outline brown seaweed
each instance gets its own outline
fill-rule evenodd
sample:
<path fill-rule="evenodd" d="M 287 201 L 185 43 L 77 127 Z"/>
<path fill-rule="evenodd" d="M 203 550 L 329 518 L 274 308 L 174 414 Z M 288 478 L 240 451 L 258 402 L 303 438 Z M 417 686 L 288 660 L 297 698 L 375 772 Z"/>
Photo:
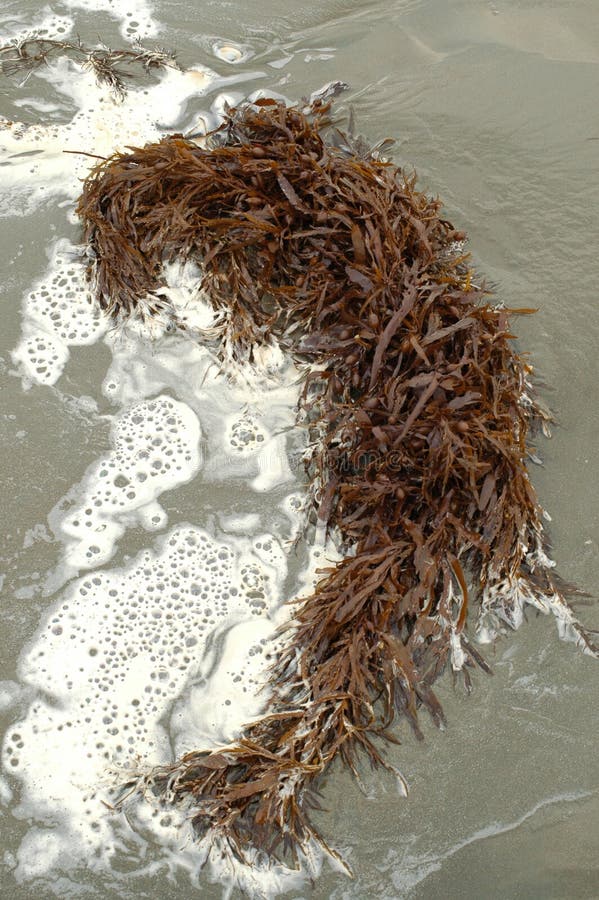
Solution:
<path fill-rule="evenodd" d="M 357 774 L 360 754 L 385 767 L 379 739 L 394 740 L 392 720 L 403 715 L 419 737 L 422 707 L 439 726 L 444 716 L 432 685 L 447 666 L 470 682 L 473 667 L 489 668 L 467 634 L 477 622 L 518 627 L 526 604 L 556 615 L 561 630 L 594 657 L 599 651 L 572 613 L 546 551 L 541 509 L 526 467 L 531 432 L 539 425 L 546 431 L 551 418 L 534 395 L 531 366 L 513 347 L 510 320 L 533 310 L 510 310 L 490 304 L 490 291 L 478 282 L 463 248 L 464 237 L 444 216 L 440 202 L 417 190 L 415 178 L 348 139 L 327 141 L 329 107 L 321 101 L 302 109 L 266 99 L 231 111 L 206 148 L 179 135 L 117 154 L 93 168 L 77 206 L 91 255 L 89 270 L 99 305 L 115 318 L 164 308 L 162 272 L 165 261 L 193 259 L 203 268 L 203 288 L 224 322 L 226 340 L 240 358 L 251 359 L 252 348 L 275 337 L 296 357 L 317 364 L 306 378 L 297 414 L 313 438 L 307 468 L 312 509 L 318 521 L 339 537 L 347 554 L 337 566 L 324 570 L 312 596 L 298 602 L 282 649 L 270 673 L 273 707 L 234 742 L 215 753 L 199 750 L 146 777 L 145 784 L 191 806 L 198 835 L 213 828 L 239 856 L 249 844 L 275 853 L 305 849 L 317 835 L 308 816 L 322 772 L 338 757 Z"/>

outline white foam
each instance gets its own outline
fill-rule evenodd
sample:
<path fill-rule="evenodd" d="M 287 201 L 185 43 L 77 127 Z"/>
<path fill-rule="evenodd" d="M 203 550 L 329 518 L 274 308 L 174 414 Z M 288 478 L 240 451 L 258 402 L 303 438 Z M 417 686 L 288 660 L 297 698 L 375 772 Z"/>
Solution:
<path fill-rule="evenodd" d="M 24 880 L 86 860 L 96 868 L 110 869 L 117 842 L 113 819 L 102 801 L 109 804 L 115 770 L 121 780 L 130 770 L 166 762 L 201 742 L 231 741 L 246 721 L 258 715 L 266 698 L 258 696 L 271 637 L 278 619 L 275 613 L 287 567 L 279 553 L 275 569 L 256 554 L 247 539 L 219 541 L 199 528 L 181 526 L 165 537 L 155 551 L 144 550 L 127 568 L 94 573 L 77 581 L 54 606 L 19 663 L 19 680 L 37 695 L 26 716 L 8 729 L 3 752 L 5 770 L 19 781 L 19 804 L 13 812 L 19 817 L 31 817 L 43 826 L 31 832 L 19 851 L 19 874 Z M 277 539 L 264 535 L 259 543 L 274 548 Z"/>
<path fill-rule="evenodd" d="M 64 125 L 25 124 L 0 118 L 0 157 L 3 163 L 3 188 L 0 194 L 0 215 L 29 214 L 50 197 L 60 195 L 76 200 L 81 190 L 81 181 L 100 157 L 106 157 L 119 150 L 160 139 L 165 129 L 175 124 L 189 99 L 204 94 L 217 76 L 207 68 L 191 68 L 184 72 L 172 67 L 162 70 L 158 81 L 143 88 L 130 89 L 122 101 L 118 101 L 106 86 L 98 84 L 93 74 L 67 58 L 51 59 L 46 69 L 37 71 L 36 77 L 43 78 L 61 95 L 76 104 L 77 110 L 70 122 Z"/>
<path fill-rule="evenodd" d="M 22 337 L 12 354 L 13 361 L 19 368 L 24 380 L 24 386 L 28 388 L 32 384 L 54 384 L 59 378 L 69 357 L 69 347 L 95 343 L 108 327 L 107 319 L 92 305 L 92 298 L 85 276 L 85 268 L 80 260 L 81 250 L 62 238 L 56 242 L 52 248 L 49 266 L 46 275 L 38 281 L 24 299 L 22 310 Z"/>
<path fill-rule="evenodd" d="M 202 422 L 203 442 L 207 455 L 203 475 L 204 480 L 218 482 L 234 482 L 238 479 L 255 491 L 263 493 L 287 483 L 296 483 L 296 477 L 289 463 L 288 439 L 295 426 L 295 412 L 300 374 L 295 365 L 274 347 L 263 357 L 264 368 L 245 375 L 232 365 L 224 367 L 215 354 L 215 348 L 197 343 L 193 335 L 164 333 L 151 342 L 138 326 L 107 332 L 105 340 L 112 352 L 113 362 L 104 380 L 103 391 L 115 404 L 128 405 L 141 396 L 150 396 L 165 390 L 173 392 L 196 412 Z"/>
<path fill-rule="evenodd" d="M 58 569 L 48 581 L 49 587 L 54 590 L 79 571 L 103 565 L 113 556 L 118 541 L 127 528 L 139 524 L 147 530 L 163 530 L 168 517 L 157 501 L 160 494 L 191 479 L 199 469 L 201 462 L 199 421 L 189 407 L 167 396 L 161 395 L 151 400 L 138 402 L 115 420 L 111 435 L 112 451 L 89 468 L 84 477 L 54 509 L 49 516 L 49 522 L 55 537 L 64 543 L 64 555 Z"/>
<path fill-rule="evenodd" d="M 71 586 L 53 608 L 20 662 L 19 679 L 36 697 L 24 718 L 9 730 L 4 748 L 4 770 L 18 785 L 19 803 L 12 813 L 35 820 L 18 852 L 17 878 L 26 881 L 81 865 L 109 875 L 122 861 L 129 869 L 148 871 L 148 843 L 162 866 L 186 869 L 194 880 L 206 859 L 213 878 L 240 886 L 260 897 L 301 882 L 300 873 L 256 860 L 255 872 L 193 838 L 184 810 L 166 811 L 152 800 L 131 800 L 126 815 L 110 815 L 111 787 L 126 779 L 128 771 L 166 762 L 193 748 L 217 746 L 234 738 L 243 725 L 259 715 L 269 696 L 261 691 L 276 629 L 291 612 L 282 593 L 287 573 L 287 555 L 280 540 L 262 527 L 262 515 L 223 515 L 229 533 L 218 540 L 196 526 L 179 527 L 123 569 L 94 571 Z M 258 456 L 266 455 L 273 440 L 284 442 L 294 420 L 298 372 L 288 361 L 277 378 L 255 375 L 250 383 L 225 377 L 211 350 L 182 335 L 166 334 L 152 343 L 132 330 L 106 334 L 114 359 L 104 385 L 107 395 L 128 408 L 113 421 L 111 454 L 93 465 L 68 499 L 72 508 L 54 510 L 49 522 L 66 547 L 57 583 L 76 570 L 108 559 L 125 528 L 139 522 L 142 513 L 157 509 L 156 496 L 171 485 L 200 471 L 200 449 L 205 458 L 200 477 L 206 481 L 231 481 L 231 460 L 237 459 L 240 483 L 251 489 Z M 280 504 L 292 538 L 302 522 L 303 495 L 292 480 L 293 491 Z M 299 587 L 310 591 L 317 568 L 335 558 L 333 550 L 314 547 Z M 154 477 L 152 462 L 164 458 L 178 463 L 158 468 Z M 159 394 L 167 388 L 182 399 Z M 36 752 L 43 732 L 44 754 Z M 243 527 L 250 536 L 231 536 Z"/>
<path fill-rule="evenodd" d="M 204 671 L 200 670 L 174 705 L 171 719 L 172 739 L 177 757 L 199 748 L 217 748 L 224 745 L 240 732 L 240 727 L 258 716 L 269 696 L 260 692 L 265 679 L 264 665 L 272 656 L 273 623 L 262 616 L 259 603 L 250 601 L 253 614 L 258 617 L 256 621 L 244 621 L 230 629 L 222 640 L 216 644 L 219 652 L 210 654 L 205 662 Z M 218 702 L 214 692 L 218 685 Z"/>

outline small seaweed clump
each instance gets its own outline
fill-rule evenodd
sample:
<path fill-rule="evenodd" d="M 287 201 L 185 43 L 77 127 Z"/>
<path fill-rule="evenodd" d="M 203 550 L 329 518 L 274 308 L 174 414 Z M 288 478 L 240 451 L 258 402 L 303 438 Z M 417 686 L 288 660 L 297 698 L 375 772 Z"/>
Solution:
<path fill-rule="evenodd" d="M 175 57 L 173 53 L 160 47 L 152 48 L 145 47 L 139 39 L 135 41 L 125 49 L 115 50 L 102 43 L 95 47 L 86 46 L 78 39 L 74 41 L 46 38 L 38 34 L 33 33 L 24 37 L 15 39 L 6 44 L 0 46 L 0 73 L 11 76 L 23 73 L 29 74 L 47 64 L 50 58 L 57 55 L 68 58 L 94 74 L 98 83 L 108 86 L 116 100 L 122 100 L 126 94 L 126 80 L 130 78 L 133 67 L 140 66 L 146 71 L 168 67 L 175 67 Z"/>
<path fill-rule="evenodd" d="M 284 647 L 270 672 L 273 706 L 232 744 L 216 752 L 198 750 L 146 778 L 146 784 L 192 806 L 199 835 L 212 828 L 241 857 L 245 846 L 264 847 L 272 854 L 305 850 L 318 836 L 308 818 L 320 774 L 338 756 L 357 774 L 360 752 L 384 767 L 378 738 L 394 739 L 388 728 L 396 715 L 405 716 L 419 737 L 419 712 L 424 706 L 438 725 L 444 717 L 432 685 L 448 664 L 469 682 L 469 669 L 487 666 L 467 635 L 469 617 L 491 631 L 520 624 L 525 604 L 556 615 L 561 632 L 594 656 L 599 652 L 573 615 L 546 551 L 541 510 L 526 468 L 530 428 L 550 421 L 531 389 L 531 367 L 514 351 L 509 315 L 531 312 L 491 306 L 462 251 L 464 237 L 443 217 L 440 202 L 417 190 L 414 178 L 330 127 L 329 106 L 321 100 L 301 109 L 263 99 L 230 112 L 206 147 L 177 135 L 98 163 L 85 183 L 78 207 L 89 247 L 90 269 L 99 305 L 114 317 L 156 312 L 166 302 L 160 294 L 165 261 L 193 259 L 203 268 L 203 289 L 220 315 L 227 344 L 241 359 L 250 359 L 253 346 L 276 338 L 298 358 L 314 364 L 306 377 L 298 413 L 313 435 L 307 467 L 314 518 L 337 535 L 347 553 L 339 564 L 322 572 L 313 594 L 297 603 Z"/>

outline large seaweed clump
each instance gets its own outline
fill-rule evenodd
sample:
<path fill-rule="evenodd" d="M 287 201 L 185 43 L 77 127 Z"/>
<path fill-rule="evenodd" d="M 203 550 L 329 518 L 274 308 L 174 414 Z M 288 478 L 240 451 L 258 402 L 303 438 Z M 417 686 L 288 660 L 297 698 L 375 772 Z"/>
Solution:
<path fill-rule="evenodd" d="M 321 773 L 338 756 L 358 775 L 360 754 L 385 767 L 379 738 L 394 739 L 389 729 L 395 716 L 405 716 L 417 735 L 422 707 L 441 725 L 444 716 L 432 686 L 446 666 L 468 678 L 471 667 L 488 667 L 470 639 L 468 625 L 496 632 L 503 624 L 518 627 L 526 604 L 556 615 L 561 632 L 594 656 L 599 652 L 572 614 L 546 552 L 541 510 L 526 468 L 530 428 L 550 421 L 531 389 L 531 367 L 514 351 L 509 315 L 528 312 L 491 306 L 462 249 L 464 237 L 443 216 L 440 203 L 416 189 L 415 178 L 332 129 L 326 102 L 298 109 L 270 99 L 233 109 L 205 147 L 178 135 L 119 154 L 97 165 L 85 183 L 78 207 L 92 261 L 89 270 L 100 306 L 114 317 L 164 310 L 163 270 L 166 260 L 193 260 L 202 267 L 204 291 L 220 316 L 225 342 L 241 359 L 250 359 L 252 347 L 276 339 L 298 358 L 310 363 L 299 405 L 299 417 L 312 435 L 306 467 L 314 519 L 334 533 L 346 553 L 341 562 L 323 571 L 312 595 L 297 602 L 286 641 L 270 673 L 271 709 L 246 728 L 237 742 L 216 752 L 197 750 L 145 780 L 170 799 L 189 802 L 199 835 L 213 828 L 240 855 L 248 845 L 266 848 L 271 854 L 306 849 L 317 834 L 308 817 Z"/>

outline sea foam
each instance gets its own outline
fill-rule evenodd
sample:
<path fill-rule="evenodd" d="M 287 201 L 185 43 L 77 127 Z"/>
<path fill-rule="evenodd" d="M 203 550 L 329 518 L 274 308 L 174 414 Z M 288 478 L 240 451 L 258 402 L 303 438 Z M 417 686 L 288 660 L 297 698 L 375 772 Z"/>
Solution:
<path fill-rule="evenodd" d="M 81 248 L 61 238 L 50 245 L 46 270 L 23 298 L 21 339 L 12 357 L 26 389 L 44 390 L 58 382 L 69 360 L 70 348 L 104 340 L 112 359 L 101 388 L 112 409 L 107 447 L 47 515 L 51 534 L 62 547 L 58 566 L 46 576 L 46 594 L 53 595 L 42 622 L 20 657 L 16 682 L 9 683 L 1 697 L 14 718 L 3 740 L 0 796 L 16 818 L 30 823 L 12 866 L 16 880 L 48 887 L 80 869 L 97 872 L 114 887 L 127 875 L 185 868 L 196 884 L 204 862 L 219 884 L 240 886 L 259 897 L 296 885 L 301 875 L 282 866 L 243 867 L 221 847 L 193 838 L 185 809 L 166 810 L 153 798 L 130 797 L 123 813 L 114 812 L 113 801 L 123 783 L 192 749 L 215 747 L 233 739 L 267 705 L 266 672 L 278 645 L 278 629 L 292 613 L 283 600 L 312 588 L 318 567 L 336 558 L 332 547 L 318 546 L 309 553 L 295 545 L 306 523 L 300 462 L 306 436 L 294 421 L 301 373 L 274 343 L 257 354 L 253 370 L 234 369 L 218 350 L 219 323 L 198 288 L 201 274 L 191 267 L 170 266 L 166 292 L 175 320 L 113 328 L 92 305 Z M 4 121 L 0 133 L 5 191 L 0 199 L 1 213 L 29 215 L 50 199 L 60 199 L 68 216 L 90 165 L 119 148 L 158 139 L 164 128 L 178 121 L 189 100 L 219 85 L 210 69 L 166 70 L 154 85 L 130 92 L 120 105 L 85 72 L 65 61 L 53 63 L 42 76 L 78 110 L 66 125 L 27 125 Z M 208 111 L 193 120 L 213 124 L 232 94 L 217 94 Z M 321 860 L 315 848 L 305 865 L 315 875 Z M 147 7 L 139 3 L 135 21 L 147 22 Z M 73 0 L 68 6 L 104 7 Z M 173 503 L 173 488 L 185 492 Z"/>

